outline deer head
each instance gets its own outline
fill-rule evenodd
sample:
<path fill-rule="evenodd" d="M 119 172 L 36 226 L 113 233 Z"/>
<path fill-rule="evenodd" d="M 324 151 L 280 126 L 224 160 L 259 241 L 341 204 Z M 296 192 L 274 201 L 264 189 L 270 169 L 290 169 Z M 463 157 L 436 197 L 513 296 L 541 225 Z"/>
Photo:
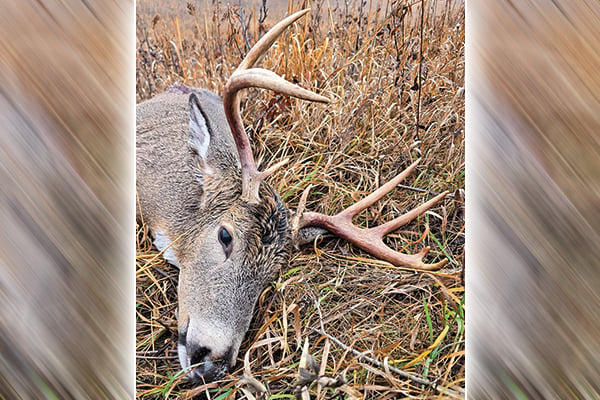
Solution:
<path fill-rule="evenodd" d="M 261 292 L 282 265 L 288 262 L 293 245 L 302 242 L 300 233 L 311 227 L 318 227 L 332 232 L 382 259 L 398 265 L 421 269 L 439 268 L 446 263 L 426 264 L 422 261 L 428 248 L 416 255 L 401 254 L 385 246 L 382 241 L 383 236 L 411 220 L 441 199 L 447 193 L 442 193 L 420 207 L 380 227 L 364 230 L 351 224 L 352 216 L 372 204 L 392 189 L 415 167 L 415 163 L 395 179 L 362 201 L 333 217 L 315 213 L 297 214 L 292 224 L 289 220 L 287 210 L 276 191 L 264 180 L 286 161 L 262 171 L 257 169 L 240 114 L 240 89 L 258 87 L 316 102 L 329 102 L 326 98 L 292 84 L 270 71 L 253 67 L 257 60 L 272 44 L 284 29 L 310 10 L 304 10 L 288 17 L 273 27 L 251 50 L 225 86 L 223 100 L 209 91 L 184 87 L 174 88 L 137 106 L 137 167 L 138 215 L 151 229 L 156 247 L 162 251 L 166 260 L 180 268 L 178 292 L 178 354 L 182 368 L 197 366 L 188 376 L 195 381 L 209 381 L 222 377 L 234 364 L 243 338 L 250 324 L 254 306 Z M 308 191 L 302 196 L 305 203 Z"/>

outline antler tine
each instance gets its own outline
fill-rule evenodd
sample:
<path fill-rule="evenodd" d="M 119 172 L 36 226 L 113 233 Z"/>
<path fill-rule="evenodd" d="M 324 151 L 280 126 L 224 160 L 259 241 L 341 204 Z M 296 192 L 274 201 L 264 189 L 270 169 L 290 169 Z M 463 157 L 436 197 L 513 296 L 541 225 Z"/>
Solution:
<path fill-rule="evenodd" d="M 341 214 L 351 218 L 360 212 L 373 205 L 374 204 L 393 189 L 411 173 L 421 160 L 421 158 L 419 158 L 399 174 L 369 195 L 346 209 L 339 214 Z"/>
<path fill-rule="evenodd" d="M 436 196 L 425 203 L 386 223 L 377 227 L 373 228 L 373 232 L 378 232 L 376 233 L 382 236 L 382 237 L 392 232 L 409 223 L 417 217 L 422 214 L 436 204 L 450 192 L 444 191 Z"/>
<path fill-rule="evenodd" d="M 270 29 L 250 50 L 239 66 L 237 70 L 244 70 L 253 67 L 260 58 L 267 51 L 286 28 L 303 16 L 310 12 L 310 9 L 304 9 L 293 14 L 283 19 Z"/>
<path fill-rule="evenodd" d="M 309 212 L 302 214 L 299 226 L 303 228 L 311 226 L 323 228 L 355 245 L 365 251 L 380 259 L 399 266 L 423 270 L 435 270 L 444 266 L 449 260 L 445 259 L 437 263 L 431 264 L 424 263 L 423 259 L 429 251 L 429 247 L 424 247 L 418 254 L 405 254 L 389 248 L 383 241 L 384 236 L 396 230 L 401 226 L 405 225 L 437 203 L 449 193 L 446 191 L 436 196 L 425 203 L 382 225 L 371 228 L 361 228 L 353 225 L 352 218 L 359 212 L 372 205 L 399 184 L 416 166 L 420 160 L 419 159 L 391 180 L 371 194 L 338 214 L 331 216 L 319 213 Z"/>
<path fill-rule="evenodd" d="M 242 198 L 249 202 L 259 202 L 259 184 L 286 162 L 281 162 L 260 173 L 254 161 L 249 139 L 245 131 L 240 111 L 240 98 L 239 91 L 246 88 L 255 87 L 272 90 L 284 94 L 306 100 L 327 103 L 329 99 L 302 88 L 287 81 L 273 72 L 258 68 L 252 68 L 258 60 L 274 42 L 284 29 L 311 10 L 307 9 L 291 15 L 275 25 L 272 29 L 263 36 L 249 52 L 238 68 L 231 76 L 224 89 L 223 100 L 226 117 L 229 123 L 237 147 L 242 169 Z"/>

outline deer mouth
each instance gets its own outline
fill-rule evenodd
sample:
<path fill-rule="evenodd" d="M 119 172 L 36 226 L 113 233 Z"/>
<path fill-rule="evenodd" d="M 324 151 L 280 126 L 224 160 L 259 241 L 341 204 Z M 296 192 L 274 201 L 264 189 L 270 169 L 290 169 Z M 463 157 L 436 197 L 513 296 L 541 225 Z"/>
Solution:
<path fill-rule="evenodd" d="M 180 357 L 184 358 L 182 364 L 182 369 L 190 369 L 190 372 L 186 375 L 185 379 L 194 384 L 200 384 L 212 382 L 221 379 L 226 376 L 230 369 L 230 351 L 223 358 L 213 359 L 209 350 L 203 347 L 193 350 L 193 355 L 191 359 L 187 357 L 188 353 L 188 349 L 184 347 L 183 350 L 183 354 L 180 353 Z M 178 346 L 178 350 L 183 349 Z"/>
<path fill-rule="evenodd" d="M 198 363 L 192 363 L 193 368 L 188 374 L 185 379 L 194 384 L 200 384 L 207 383 L 219 380 L 225 377 L 230 370 L 228 361 L 222 360 L 218 360 L 212 361 L 209 359 Z M 197 367 L 193 367 L 195 364 Z"/>
<path fill-rule="evenodd" d="M 185 324 L 182 330 L 179 331 L 178 344 L 178 355 L 181 366 L 184 371 L 189 371 L 184 379 L 194 384 L 201 384 L 215 381 L 224 378 L 232 367 L 235 350 L 230 346 L 222 355 L 214 353 L 210 348 L 196 343 L 192 340 L 188 341 L 187 328 L 189 324 Z"/>

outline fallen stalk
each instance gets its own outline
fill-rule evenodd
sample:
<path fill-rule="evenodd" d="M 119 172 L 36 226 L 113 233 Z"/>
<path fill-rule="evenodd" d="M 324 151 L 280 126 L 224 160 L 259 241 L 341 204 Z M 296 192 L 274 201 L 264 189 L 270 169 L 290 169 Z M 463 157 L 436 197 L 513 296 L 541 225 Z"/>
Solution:
<path fill-rule="evenodd" d="M 346 345 L 336 338 L 321 330 L 311 327 L 310 329 L 315 332 L 326 337 L 344 350 L 349 351 L 355 355 L 359 361 L 366 362 L 379 368 L 390 371 L 402 377 L 410 380 L 416 383 L 430 387 L 436 390 L 438 393 L 446 395 L 453 398 L 464 398 L 464 393 L 438 385 L 436 383 L 420 377 L 406 372 L 394 367 L 383 363 L 365 355 L 361 352 Z"/>

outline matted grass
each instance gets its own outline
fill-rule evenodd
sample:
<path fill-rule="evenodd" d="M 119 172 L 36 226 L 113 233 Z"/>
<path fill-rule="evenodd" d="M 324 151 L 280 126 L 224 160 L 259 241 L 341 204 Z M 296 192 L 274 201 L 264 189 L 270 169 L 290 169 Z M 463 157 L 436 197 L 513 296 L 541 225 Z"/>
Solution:
<path fill-rule="evenodd" d="M 421 16 L 421 3 L 396 2 L 353 3 L 329 9 L 329 2 L 311 3 L 312 15 L 302 19 L 284 33 L 261 61 L 262 66 L 332 99 L 329 105 L 313 104 L 259 90 L 247 90 L 241 105 L 246 125 L 251 128 L 255 157 L 264 168 L 288 156 L 292 161 L 268 180 L 278 189 L 290 209 L 295 211 L 301 192 L 310 184 L 314 185 L 307 202 L 308 210 L 334 214 L 376 189 L 421 156 L 422 162 L 404 184 L 353 220 L 360 226 L 374 226 L 385 222 L 447 189 L 452 193 L 424 215 L 387 238 L 388 245 L 403 252 L 417 252 L 425 245 L 432 247 L 427 261 L 434 262 L 446 257 L 450 262 L 439 272 L 414 272 L 379 261 L 340 239 L 328 236 L 294 254 L 288 265 L 262 294 L 233 372 L 221 381 L 193 388 L 181 380 L 177 355 L 176 303 L 177 270 L 166 264 L 151 244 L 143 224 L 138 227 L 137 285 L 137 397 L 145 399 L 177 398 L 337 398 L 360 399 L 464 397 L 464 375 L 464 5 L 462 1 L 428 1 Z M 138 2 L 137 41 L 137 94 L 139 102 L 177 83 L 204 87 L 219 93 L 257 36 L 280 19 L 288 8 L 296 12 L 301 6 L 267 2 L 269 12 L 262 26 L 257 22 L 260 4 L 244 7 L 244 28 L 240 27 L 240 8 L 219 3 L 190 3 L 163 1 L 152 8 L 148 0 Z"/>

